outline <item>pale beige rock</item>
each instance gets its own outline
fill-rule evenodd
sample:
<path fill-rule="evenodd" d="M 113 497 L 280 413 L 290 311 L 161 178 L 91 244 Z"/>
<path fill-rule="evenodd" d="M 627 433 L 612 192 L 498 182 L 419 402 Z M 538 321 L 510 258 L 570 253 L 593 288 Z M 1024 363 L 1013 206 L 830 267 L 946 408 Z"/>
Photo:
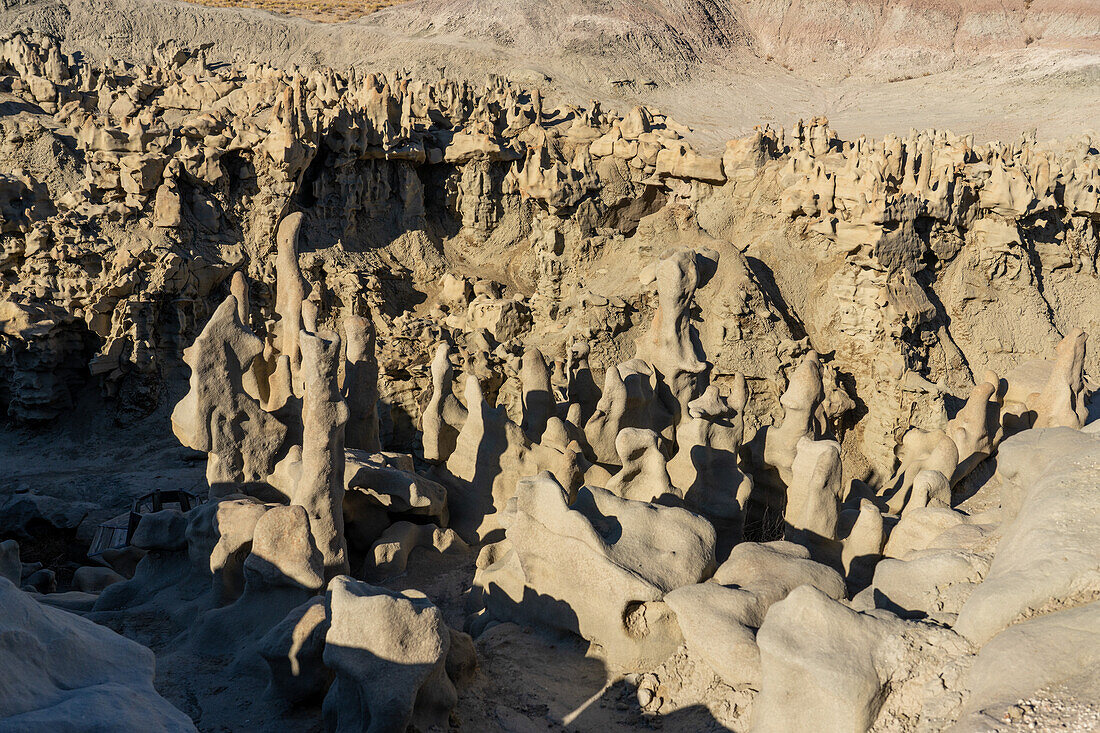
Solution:
<path fill-rule="evenodd" d="M 922 470 L 914 479 L 912 491 L 901 514 L 904 514 L 914 509 L 926 507 L 950 508 L 952 501 L 950 480 L 937 470 Z"/>
<path fill-rule="evenodd" d="M 917 476 L 926 471 L 935 471 L 945 476 L 954 476 L 959 466 L 959 448 L 953 439 L 943 430 L 926 430 L 914 428 L 906 432 L 897 450 L 899 465 L 896 475 L 886 483 L 886 490 L 893 490 L 887 502 L 891 513 L 899 514 L 909 500 Z"/>
<path fill-rule="evenodd" d="M 247 326 L 250 322 L 250 308 L 248 282 L 243 273 L 238 270 L 234 272 L 231 279 L 230 288 L 231 295 L 236 299 L 237 311 L 238 318 L 241 323 Z"/>
<path fill-rule="evenodd" d="M 64 42 L 23 28 L 53 28 L 56 13 L 13 9 L 0 48 L 4 79 L 0 188 L 0 406 L 14 422 L 77 421 L 27 461 L 15 440 L 14 499 L 0 503 L 0 519 L 37 538 L 40 518 L 85 540 L 98 521 L 83 494 L 118 509 L 113 475 L 148 470 L 158 486 L 187 486 L 190 455 L 159 451 L 156 400 L 175 391 L 178 350 L 202 331 L 188 356 L 193 388 L 174 414 L 181 440 L 207 454 L 213 505 L 143 518 L 131 549 L 109 555 L 132 580 L 89 594 L 49 593 L 40 602 L 91 614 L 158 647 L 171 687 L 203 711 L 203 726 L 279 728 L 278 707 L 253 703 L 266 633 L 285 695 L 320 694 L 326 683 L 319 601 L 297 615 L 325 575 L 307 551 L 316 533 L 327 555 L 340 554 L 338 536 L 395 572 L 416 542 L 454 541 L 449 509 L 468 540 L 489 541 L 477 572 L 491 599 L 471 628 L 510 618 L 528 625 L 582 632 L 648 674 L 638 688 L 644 710 L 683 727 L 712 714 L 716 725 L 742 730 L 753 694 L 714 683 L 712 668 L 740 685 L 756 674 L 754 626 L 743 619 L 748 585 L 726 588 L 683 570 L 709 542 L 688 517 L 581 485 L 682 505 L 715 524 L 717 558 L 733 551 L 746 513 L 754 536 L 772 536 L 785 499 L 802 532 L 811 527 L 854 593 L 879 576 L 851 605 L 888 622 L 887 608 L 985 637 L 1006 624 L 1010 647 L 1022 645 L 1014 629 L 1085 606 L 1094 596 L 1090 493 L 1078 491 L 1094 463 L 1085 432 L 1049 443 L 1029 427 L 1079 427 L 1096 414 L 1097 359 L 1071 324 L 1097 328 L 1100 174 L 1095 140 L 978 142 L 940 129 L 844 141 L 822 116 L 783 130 L 766 125 L 724 147 L 709 123 L 690 130 L 636 101 L 620 112 L 558 100 L 570 74 L 514 70 L 480 85 L 433 75 L 330 70 L 331 59 L 286 56 L 326 27 L 254 17 L 233 29 L 242 61 L 254 35 L 276 28 L 267 62 L 240 66 L 217 40 L 231 14 L 184 6 L 198 48 L 156 43 L 163 8 L 145 0 L 93 4 L 67 3 L 73 29 L 134 25 L 156 65 L 94 32 Z M 758 32 L 760 3 L 715 15 L 690 2 L 637 32 L 652 13 L 620 13 L 615 51 L 657 56 L 653 79 L 613 79 L 614 96 L 663 97 L 692 106 L 660 59 L 705 59 L 713 42 L 755 36 L 754 52 L 791 65 L 813 7 L 787 14 L 779 47 Z M 962 713 L 971 650 L 938 643 L 910 624 L 871 652 L 881 710 L 858 721 L 876 730 L 944 730 Z M 1037 4 L 996 25 L 1024 79 L 1057 80 L 1056 93 L 1076 98 L 1081 13 L 1062 13 L 1052 26 Z M 507 697 L 559 719 L 560 700 L 583 700 L 571 675 L 538 676 L 562 660 L 555 651 L 507 676 L 508 648 L 493 651 L 488 671 Z M 841 678 L 867 661 L 856 621 L 806 611 L 799 622 L 832 643 Z M 301 333 L 336 327 L 348 349 L 325 360 L 324 399 L 311 399 Z M 447 609 L 457 609 L 464 559 L 426 556 L 402 582 L 429 582 Z M 799 701 L 778 713 L 790 729 L 825 727 L 858 698 Z M 967 45 L 989 19 L 966 10 L 947 22 L 953 81 L 967 81 Z M 531 722 L 478 688 L 456 716 L 518 728 Z M 45 471 L 71 445 L 83 502 L 61 512 L 29 499 L 44 487 L 63 504 L 75 489 Z M 562 7 L 526 2 L 492 28 L 523 41 Z M 880 12 L 883 27 L 908 27 L 919 47 L 944 13 L 909 7 Z M 543 507 L 518 508 L 517 484 L 547 468 L 561 485 Z M 412 3 L 335 31 L 355 37 L 426 12 Z M 538 523 L 554 509 L 600 538 L 583 547 Z M 64 572 L 9 562 L 8 575 L 50 591 Z M 432 346 L 445 343 L 460 353 L 466 406 L 452 393 L 454 373 Z M 618 708 L 587 705 L 573 723 L 613 729 Z M 83 445 L 94 437 L 119 468 L 83 470 Z M 937 75 L 886 85 L 917 101 L 935 90 Z M 837 46 L 870 69 L 882 61 L 841 32 Z M 822 470 L 800 446 L 837 440 Z M 1034 446 L 997 456 L 1002 437 L 1016 433 Z M 837 58 L 814 47 L 815 66 L 827 78 Z M 349 403 L 344 447 L 337 447 L 339 400 Z M 380 452 L 381 442 L 428 459 L 427 476 L 411 456 Z M 847 23 L 885 49 L 891 37 Z M 298 504 L 318 504 L 313 534 Z M 97 419 L 100 392 L 119 419 Z M 460 31 L 476 3 L 449 17 Z M 1085 114 L 1064 103 L 1053 118 Z M 230 689 L 204 678 L 232 674 Z M 791 709 L 820 717 L 785 721 Z M 133 468 L 129 450 L 150 447 Z M 511 537 L 513 516 L 529 536 Z"/>
<path fill-rule="evenodd" d="M 889 617 L 878 618 L 848 609 L 810 586 L 801 586 L 771 608 L 757 635 L 763 673 L 760 693 L 754 702 L 752 731 L 822 730 L 859 732 L 869 730 L 884 706 L 890 705 L 890 694 L 900 694 L 908 682 L 918 688 L 941 673 L 943 659 L 968 651 L 968 645 L 949 630 L 911 624 Z"/>
<path fill-rule="evenodd" d="M 1100 601 L 1027 620 L 1000 633 L 982 647 L 967 675 L 968 695 L 958 724 L 949 729 L 954 732 L 987 730 L 990 718 L 1003 718 L 1017 701 L 1031 699 L 1047 690 L 1061 688 L 1077 694 L 1081 703 L 1087 701 L 1095 670 L 1100 658 Z"/>
<path fill-rule="evenodd" d="M 740 468 L 739 457 L 744 430 L 744 415 L 748 400 L 748 392 L 744 377 L 738 374 L 734 394 L 723 398 L 716 385 L 711 385 L 701 397 L 689 403 L 687 416 L 677 431 L 677 452 L 667 464 L 668 474 L 673 485 L 682 493 L 687 504 L 717 524 L 728 524 L 734 541 L 739 540 L 744 518 L 743 513 L 753 488 L 752 478 Z"/>
<path fill-rule="evenodd" d="M 320 694 L 331 681 L 332 674 L 324 665 L 322 659 L 326 635 L 329 627 L 327 599 L 323 596 L 316 596 L 291 612 L 278 624 L 265 634 L 259 645 L 259 653 L 268 664 L 271 674 L 269 693 L 296 702 Z"/>
<path fill-rule="evenodd" d="M 457 437 L 467 418 L 467 409 L 453 393 L 452 388 L 454 377 L 450 357 L 451 350 L 447 344 L 439 344 L 436 348 L 435 355 L 431 365 L 432 385 L 432 395 L 421 417 L 425 459 L 431 461 L 446 461 L 454 450 Z"/>
<path fill-rule="evenodd" d="M 571 345 L 568 351 L 566 396 L 571 410 L 573 405 L 577 406 L 577 413 L 573 421 L 576 426 L 585 426 L 594 412 L 601 396 L 600 390 L 594 380 L 589 362 L 592 347 L 586 342 L 580 341 Z"/>
<path fill-rule="evenodd" d="M 817 547 L 824 541 L 837 539 L 842 476 L 839 444 L 834 441 L 814 440 L 804 437 L 796 444 L 794 460 L 791 465 L 784 520 L 786 525 L 785 538 Z"/>
<path fill-rule="evenodd" d="M 613 476 L 606 486 L 607 490 L 625 499 L 643 502 L 653 502 L 665 497 L 683 498 L 681 491 L 672 485 L 667 469 L 666 461 L 658 446 L 659 436 L 652 431 L 635 428 L 622 428 L 616 438 L 616 449 L 622 469 Z"/>
<path fill-rule="evenodd" d="M 1006 441 L 1000 447 L 998 469 L 1006 485 L 1003 503 L 1005 528 L 987 576 L 960 610 L 956 630 L 979 645 L 1009 626 L 1043 610 L 1075 605 L 1092 600 L 1100 590 L 1100 567 L 1097 563 L 1100 504 L 1093 500 L 1097 485 L 1096 458 L 1100 453 L 1100 438 L 1065 427 L 1024 432 Z M 1057 526 L 1058 532 L 1043 531 Z"/>
<path fill-rule="evenodd" d="M 392 524 L 372 547 L 363 569 L 363 576 L 384 581 L 405 571 L 409 558 L 416 548 L 430 548 L 440 553 L 460 553 L 468 551 L 469 547 L 453 530 L 432 525 L 421 525 L 403 521 Z"/>
<path fill-rule="evenodd" d="M 840 601 L 846 594 L 844 580 L 832 569 L 810 560 L 808 551 L 800 546 L 785 542 L 762 543 L 744 543 L 737 545 L 709 582 L 678 588 L 667 594 L 664 600 L 675 612 L 689 652 L 702 659 L 730 686 L 747 685 L 756 689 L 760 683 L 760 657 L 755 638 L 769 608 L 798 586 L 809 585 Z"/>
<path fill-rule="evenodd" d="M 542 352 L 530 348 L 524 351 L 520 376 L 522 387 L 522 420 L 520 424 L 526 436 L 533 442 L 540 442 L 546 427 L 546 421 L 553 413 L 555 401 L 549 373 Z"/>
<path fill-rule="evenodd" d="M 250 498 L 208 503 L 190 512 L 187 518 L 187 535 L 188 553 L 191 561 L 200 566 L 204 564 L 212 576 L 212 586 L 215 599 L 232 599 L 240 595 L 244 585 L 243 564 L 249 554 L 256 524 L 262 516 L 270 507 Z"/>
<path fill-rule="evenodd" d="M 795 460 L 799 441 L 806 437 L 812 440 L 816 437 L 815 415 L 824 397 L 821 375 L 821 367 L 817 353 L 811 351 L 803 359 L 791 377 L 789 385 L 780 400 L 784 413 L 783 422 L 767 430 L 763 456 L 768 465 L 774 467 L 785 484 L 789 485 L 792 480 L 792 466 Z"/>
<path fill-rule="evenodd" d="M 348 448 L 376 451 L 380 450 L 378 407 L 378 366 L 376 358 L 376 338 L 374 326 L 369 318 L 358 316 L 346 316 L 343 321 L 344 342 L 346 350 L 343 382 L 341 391 L 350 411 L 345 431 L 345 443 Z"/>
<path fill-rule="evenodd" d="M 926 549 L 936 537 L 952 527 L 968 523 L 968 517 L 961 512 L 948 508 L 927 506 L 915 508 L 905 513 L 889 533 L 883 552 L 884 556 L 903 559 L 912 551 Z"/>
<path fill-rule="evenodd" d="M 1056 356 L 1050 376 L 1042 391 L 1029 405 L 1035 412 L 1034 428 L 1060 427 L 1083 428 L 1088 412 L 1084 404 L 1084 391 L 1083 374 L 1087 336 L 1083 330 L 1075 329 L 1062 340 L 1056 350 Z"/>
<path fill-rule="evenodd" d="M 718 254 L 713 251 L 700 251 L 682 250 L 662 258 L 656 265 L 653 275 L 657 291 L 659 306 L 648 334 L 638 341 L 636 356 L 653 365 L 664 380 L 678 408 L 677 416 L 687 413 L 688 403 L 702 394 L 708 383 L 708 366 L 703 355 L 697 332 L 690 322 L 690 309 L 697 288 L 705 284 L 713 275 L 718 266 Z"/>
<path fill-rule="evenodd" d="M 348 568 L 347 551 L 343 528 L 344 472 L 345 468 L 344 431 L 349 412 L 339 390 L 337 378 L 341 338 L 335 333 L 314 334 L 302 331 L 299 337 L 302 353 L 303 407 L 302 411 L 303 435 L 301 470 L 291 497 L 292 503 L 305 507 L 314 541 L 322 556 L 325 579 L 346 573 Z"/>
<path fill-rule="evenodd" d="M 302 213 L 291 213 L 280 221 L 276 235 L 277 244 L 276 267 L 276 297 L 275 312 L 277 316 L 275 346 L 279 353 L 288 357 L 293 383 L 297 392 L 298 377 L 301 361 L 299 341 L 302 328 L 302 306 L 309 294 L 309 286 L 301 274 L 298 258 L 298 238 L 302 220 Z"/>
<path fill-rule="evenodd" d="M 325 584 L 321 574 L 324 567 L 322 555 L 315 544 L 312 523 L 304 508 L 297 505 L 286 506 L 276 506 L 269 509 L 258 519 L 253 531 L 251 551 L 243 564 L 247 579 L 250 573 L 268 585 L 283 585 L 298 586 L 308 590 L 318 590 Z"/>
<path fill-rule="evenodd" d="M 634 669 L 662 662 L 682 641 L 672 611 L 660 600 L 667 591 L 702 581 L 714 569 L 714 530 L 706 521 L 682 509 L 625 500 L 603 489 L 583 487 L 570 506 L 566 491 L 547 473 L 521 481 L 516 491 L 515 502 L 507 520 L 506 540 L 480 562 L 474 584 L 489 615 L 501 619 L 529 620 L 570 631 L 598 644 L 611 661 Z M 588 566 L 592 570 L 579 576 L 571 569 Z M 617 524 L 613 527 L 605 521 L 613 516 Z"/>
<path fill-rule="evenodd" d="M 876 606 L 910 617 L 932 616 L 946 619 L 945 614 L 958 614 L 968 597 L 983 579 L 988 568 L 988 560 L 984 557 L 963 551 L 939 550 L 925 550 L 910 553 L 905 561 L 890 559 L 883 560 L 875 566 L 873 584 Z"/>
<path fill-rule="evenodd" d="M 864 499 L 860 502 L 859 513 L 849 533 L 842 542 L 841 562 L 846 578 L 851 586 L 864 587 L 869 581 L 882 555 L 885 542 L 885 537 L 883 517 L 878 508 L 872 501 Z"/>
<path fill-rule="evenodd" d="M 325 635 L 324 664 L 335 672 L 335 680 L 326 695 L 323 708 L 326 727 L 333 730 L 355 729 L 402 730 L 412 725 L 424 730 L 431 726 L 445 726 L 449 712 L 456 702 L 456 692 L 444 669 L 451 636 L 439 610 L 421 595 L 411 593 L 407 596 L 338 575 L 329 583 L 330 625 Z"/>
<path fill-rule="evenodd" d="M 671 431 L 673 416 L 668 407 L 659 398 L 660 383 L 653 367 L 639 359 L 634 359 L 607 370 L 601 397 L 592 416 L 584 427 L 585 439 L 591 452 L 590 456 L 595 462 L 615 465 L 618 460 L 616 441 L 621 430 L 625 428 L 649 429 L 664 436 Z"/>
<path fill-rule="evenodd" d="M 217 309 L 194 344 L 185 350 L 184 359 L 191 368 L 190 390 L 172 412 L 172 430 L 185 446 L 208 453 L 207 478 L 212 496 L 223 496 L 240 489 L 242 484 L 265 480 L 273 470 L 276 457 L 286 435 L 286 428 L 263 409 L 257 401 L 246 393 L 243 386 L 243 375 L 262 348 L 261 341 L 238 320 L 236 299 L 230 296 Z"/>
<path fill-rule="evenodd" d="M 583 456 L 573 449 L 560 450 L 551 446 L 531 443 L 521 428 L 510 420 L 503 409 L 490 407 L 484 399 L 477 378 L 471 375 L 466 378 L 466 405 L 469 411 L 446 465 L 449 476 L 449 503 L 452 525 L 462 537 L 472 540 L 475 535 L 484 538 L 502 528 L 502 512 L 514 494 L 518 480 L 548 470 L 572 495 L 581 484 Z"/>
<path fill-rule="evenodd" d="M 176 509 L 166 509 L 161 511 L 143 515 L 130 539 L 132 545 L 142 550 L 170 551 L 181 550 L 187 547 L 187 519 L 183 513 Z"/>
<path fill-rule="evenodd" d="M 442 525 L 447 524 L 449 516 L 446 487 L 414 472 L 411 457 L 394 454 L 379 453 L 371 454 L 355 449 L 347 449 L 345 453 L 344 479 L 346 493 L 358 494 L 374 506 L 392 514 L 419 515 L 435 518 Z"/>
<path fill-rule="evenodd" d="M 229 603 L 212 607 L 187 622 L 191 627 L 188 636 L 189 650 L 204 658 L 220 659 L 248 657 L 257 653 L 264 635 L 283 620 L 292 610 L 299 607 L 325 586 L 323 558 L 314 541 L 309 516 L 303 506 L 268 506 L 253 526 L 250 541 L 233 560 L 241 560 L 240 571 L 243 581 L 239 588 L 214 588 L 214 598 L 228 596 Z M 227 581 L 229 565 L 221 568 L 221 582 Z M 113 589 L 108 589 L 97 603 L 97 610 L 105 605 L 102 599 Z M 198 547 L 189 547 L 197 555 Z"/>

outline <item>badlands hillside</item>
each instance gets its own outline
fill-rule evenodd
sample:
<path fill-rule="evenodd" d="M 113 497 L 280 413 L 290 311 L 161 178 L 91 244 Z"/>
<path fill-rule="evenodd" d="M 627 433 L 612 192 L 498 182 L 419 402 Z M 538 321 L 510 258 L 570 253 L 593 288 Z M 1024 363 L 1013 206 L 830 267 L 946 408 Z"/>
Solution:
<path fill-rule="evenodd" d="M 252 10 L 207 7 L 168 0 L 5 0 L 0 29 L 42 31 L 65 38 L 71 49 L 95 59 L 154 64 L 165 45 L 202 51 L 208 62 L 265 62 L 281 68 L 399 70 L 435 77 L 440 71 L 476 82 L 496 73 L 560 96 L 563 104 L 598 99 L 626 111 L 639 101 L 657 107 L 696 129 L 702 144 L 717 152 L 727 139 L 748 133 L 758 123 L 789 126 L 799 118 L 822 114 L 845 136 L 897 134 L 930 127 L 977 134 L 979 140 L 1010 139 L 1035 129 L 1040 139 L 1073 135 L 1095 128 L 1100 107 L 1095 90 L 1100 80 L 1100 7 L 1087 0 L 880 0 L 862 2 L 822 0 L 427 0 L 396 4 L 349 23 L 324 24 Z"/>
<path fill-rule="evenodd" d="M 1100 731 L 1100 135 L 1100 11 L 1089 2 L 582 0 L 417 0 L 340 24 L 161 0 L 5 0 L 0 16 L 0 731 L 877 731 Z"/>

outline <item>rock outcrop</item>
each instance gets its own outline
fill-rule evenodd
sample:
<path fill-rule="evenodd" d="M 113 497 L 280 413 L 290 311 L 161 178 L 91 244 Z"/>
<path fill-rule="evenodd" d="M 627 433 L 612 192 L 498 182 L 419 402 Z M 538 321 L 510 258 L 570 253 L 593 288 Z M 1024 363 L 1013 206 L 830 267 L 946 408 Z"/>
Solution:
<path fill-rule="evenodd" d="M 1100 156 L 1090 138 L 984 144 L 939 129 L 843 141 L 822 116 L 787 129 L 764 125 L 715 154 L 692 146 L 702 138 L 655 108 L 574 106 L 499 76 L 478 83 L 435 74 L 207 62 L 204 53 L 158 47 L 155 64 L 102 63 L 47 35 L 20 32 L 0 38 L 0 407 L 17 444 L 66 419 L 98 440 L 171 429 L 181 445 L 150 458 L 176 467 L 150 475 L 139 499 L 80 487 L 78 503 L 24 489 L 24 465 L 0 514 L 0 557 L 0 625 L 9 624 L 17 687 L 0 691 L 0 726 L 58 725 L 78 707 L 127 727 L 369 730 L 522 727 L 504 699 L 524 684 L 525 722 L 548 715 L 556 726 L 600 727 L 621 713 L 693 729 L 888 731 L 969 730 L 1028 696 L 1063 701 L 1096 687 L 1073 667 L 1096 662 L 1093 622 L 1099 593 L 1097 359 L 1086 334 L 1100 330 Z M 155 695 L 150 654 L 92 620 L 158 650 L 158 686 L 186 715 Z M 65 557 L 94 533 L 113 546 L 76 564 Z"/>
<path fill-rule="evenodd" d="M 0 576 L 0 632 L 5 640 L 0 650 L 0 661 L 5 669 L 6 682 L 0 695 L 0 718 L 4 729 L 15 731 L 70 728 L 79 720 L 79 727 L 127 730 L 196 731 L 191 720 L 161 697 L 153 686 L 155 661 L 152 651 L 92 622 L 68 612 L 42 605 Z"/>

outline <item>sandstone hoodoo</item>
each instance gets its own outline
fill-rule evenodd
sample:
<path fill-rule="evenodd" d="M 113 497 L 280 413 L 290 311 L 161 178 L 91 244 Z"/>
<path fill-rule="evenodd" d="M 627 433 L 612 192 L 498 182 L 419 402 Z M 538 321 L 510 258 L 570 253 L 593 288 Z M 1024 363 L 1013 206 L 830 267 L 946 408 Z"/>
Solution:
<path fill-rule="evenodd" d="M 438 70 L 286 63 L 255 48 L 226 61 L 214 46 L 162 41 L 152 62 L 87 52 L 75 0 L 69 20 L 50 31 L 50 2 L 0 41 L 0 620 L 0 730 L 583 731 L 984 731 L 1100 729 L 1100 353 L 1091 342 L 1100 332 L 1100 148 L 1088 133 L 1048 142 L 1030 134 L 996 143 L 939 128 L 842 137 L 816 109 L 713 146 L 713 131 L 683 124 L 639 95 L 628 105 L 575 96 L 514 72 L 476 76 L 473 57 Z M 391 25 L 438 1 L 420 0 L 365 21 Z M 727 17 L 722 32 L 694 49 L 733 47 Z M 683 27 L 706 30 L 692 2 Z M 165 1 L 160 13 L 198 13 Z"/>

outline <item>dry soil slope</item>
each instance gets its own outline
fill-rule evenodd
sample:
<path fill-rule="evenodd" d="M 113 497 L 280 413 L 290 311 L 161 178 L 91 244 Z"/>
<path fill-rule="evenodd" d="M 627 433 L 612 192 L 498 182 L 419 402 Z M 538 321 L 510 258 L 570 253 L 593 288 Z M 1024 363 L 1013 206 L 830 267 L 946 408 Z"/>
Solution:
<path fill-rule="evenodd" d="M 1079 0 L 668 0 L 494 0 L 472 3 L 467 0 L 420 0 L 386 9 L 364 20 L 361 24 L 457 45 L 475 40 L 488 47 L 518 50 L 541 59 L 573 55 L 588 58 L 663 65 L 736 64 L 750 55 L 762 60 L 768 57 L 801 71 L 853 73 L 931 73 L 1009 50 L 1031 47 L 1100 50 L 1100 3 Z"/>
<path fill-rule="evenodd" d="M 755 50 L 797 67 L 815 63 L 833 65 L 847 73 L 919 74 L 941 71 L 961 62 L 973 62 L 1008 50 L 1029 48 L 1100 50 L 1100 4 L 1083 0 L 749 0 L 737 3 L 739 22 L 753 34 Z"/>
<path fill-rule="evenodd" d="M 374 64 L 411 68 L 449 66 L 455 71 L 508 73 L 516 68 L 538 67 L 553 76 L 614 78 L 648 69 L 658 78 L 681 79 L 701 64 L 752 56 L 750 34 L 740 27 L 727 0 L 421 0 L 394 6 L 347 24 L 324 24 L 247 9 L 206 7 L 168 0 L 2 0 L 9 5 L 0 15 L 0 29 L 34 28 L 59 33 L 88 54 L 152 60 L 151 50 L 169 37 L 190 45 L 213 43 L 210 59 L 257 58 L 280 64 L 347 66 Z"/>
<path fill-rule="evenodd" d="M 620 68 L 626 76 L 649 72 L 655 77 L 689 70 L 701 64 L 744 57 L 751 53 L 752 37 L 735 16 L 735 4 L 724 0 L 485 0 L 473 4 L 467 0 L 423 0 L 389 8 L 362 21 L 362 25 L 383 28 L 392 33 L 459 45 L 473 42 L 506 53 L 516 53 L 537 62 L 578 61 L 595 67 Z"/>

